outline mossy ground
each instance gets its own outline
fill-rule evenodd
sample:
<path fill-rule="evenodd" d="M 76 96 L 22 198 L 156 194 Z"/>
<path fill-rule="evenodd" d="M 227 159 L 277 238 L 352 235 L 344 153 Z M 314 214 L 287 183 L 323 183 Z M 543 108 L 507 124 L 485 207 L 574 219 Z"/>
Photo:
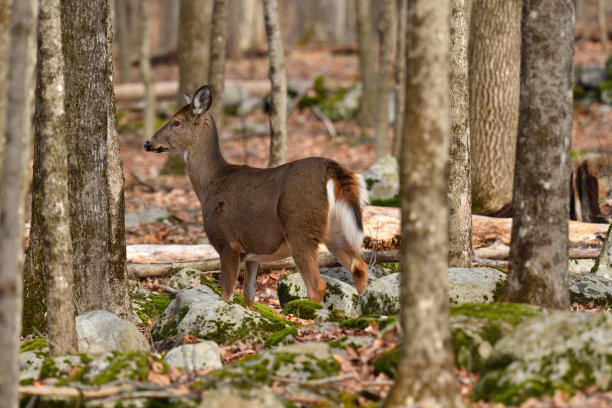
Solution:
<path fill-rule="evenodd" d="M 293 300 L 287 303 L 284 308 L 283 313 L 287 315 L 291 314 L 300 318 L 305 319 L 315 319 L 317 310 L 322 309 L 322 305 L 314 301 L 298 299 L 299 300 Z"/>

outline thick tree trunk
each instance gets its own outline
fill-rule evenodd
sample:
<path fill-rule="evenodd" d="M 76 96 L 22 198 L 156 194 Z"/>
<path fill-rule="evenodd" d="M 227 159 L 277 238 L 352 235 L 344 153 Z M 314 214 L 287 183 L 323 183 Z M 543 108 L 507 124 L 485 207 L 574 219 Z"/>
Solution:
<path fill-rule="evenodd" d="M 121 83 L 129 82 L 131 78 L 131 70 L 132 66 L 129 28 L 129 7 L 128 0 L 114 0 L 114 10 L 115 14 L 114 19 L 114 24 L 116 28 L 117 36 L 118 54 L 119 76 L 118 80 Z"/>
<path fill-rule="evenodd" d="M 405 68 L 406 38 L 407 12 L 407 0 L 397 0 L 398 22 L 398 30 L 396 50 L 395 85 L 395 113 L 394 134 L 393 155 L 398 159 L 400 154 L 402 134 L 404 118 L 405 96 L 406 66 Z"/>
<path fill-rule="evenodd" d="M 2 180 L 2 175 L 4 151 L 5 129 L 7 96 L 8 84 L 9 65 L 10 45 L 10 23 L 12 4 L 12 0 L 0 0 L 0 180 Z M 1 192 L 1 184 L 0 189 Z"/>
<path fill-rule="evenodd" d="M 471 170 L 472 174 L 472 200 L 474 212 L 478 213 L 488 210 L 497 210 L 512 200 L 512 191 L 518 117 L 520 70 L 520 40 L 521 0 L 474 0 L 471 19 L 470 38 L 471 43 L 469 67 L 470 95 L 470 119 L 472 158 Z"/>
<path fill-rule="evenodd" d="M 219 135 L 221 135 L 221 129 L 223 121 L 223 100 L 225 73 L 226 49 L 227 33 L 228 29 L 227 25 L 228 17 L 227 12 L 228 4 L 228 0 L 214 0 L 211 38 L 210 53 L 209 84 L 213 97 L 213 103 L 212 108 L 213 116 L 219 130 Z"/>
<path fill-rule="evenodd" d="M 360 103 L 360 108 L 358 117 L 360 122 L 363 126 L 371 126 L 374 120 L 376 97 L 376 58 L 375 47 L 370 9 L 370 4 L 369 0 L 355 0 L 356 10 L 357 32 L 361 78 L 363 85 L 363 91 Z"/>
<path fill-rule="evenodd" d="M 510 269 L 503 299 L 509 301 L 530 303 L 546 307 L 566 309 L 569 305 L 568 276 L 568 230 L 571 127 L 572 123 L 573 51 L 574 47 L 573 24 L 574 5 L 572 0 L 523 0 L 520 118 L 521 125 L 518 133 L 513 206 L 514 216 L 510 249 Z"/>
<path fill-rule="evenodd" d="M 162 7 L 163 18 L 161 19 L 163 23 L 163 37 L 161 43 L 161 52 L 165 54 L 173 52 L 177 50 L 178 40 L 179 14 L 179 3 L 175 0 L 162 0 Z"/>
<path fill-rule="evenodd" d="M 32 220 L 31 235 L 26 274 L 34 274 L 45 279 L 47 287 L 47 324 L 50 347 L 50 353 L 54 355 L 77 351 L 77 339 L 75 321 L 73 262 L 69 218 L 67 154 L 65 124 L 63 57 L 62 59 L 60 0 L 41 0 L 39 12 L 38 41 L 38 55 L 35 122 L 34 169 L 32 192 Z"/>
<path fill-rule="evenodd" d="M 393 20 L 394 7 L 393 0 L 384 0 L 381 5 L 381 13 L 378 26 L 380 45 L 377 93 L 377 101 L 375 115 L 375 156 L 377 160 L 389 153 L 389 96 L 392 84 L 393 52 L 393 48 L 395 40 L 395 36 Z"/>
<path fill-rule="evenodd" d="M 270 127 L 271 134 L 270 145 L 270 155 L 268 167 L 275 167 L 285 163 L 287 156 L 287 129 L 286 125 L 287 103 L 287 81 L 285 69 L 284 50 L 281 35 L 277 1 L 275 0 L 263 0 L 264 17 L 266 29 L 270 64 L 269 73 L 271 84 Z"/>
<path fill-rule="evenodd" d="M 3 406 L 13 408 L 18 406 L 19 358 L 19 347 L 22 307 L 22 273 L 24 253 L 23 248 L 23 241 L 25 217 L 25 200 L 27 192 L 27 181 L 31 134 L 31 110 L 34 87 L 33 80 L 36 61 L 36 34 L 38 2 L 34 0 L 21 0 L 14 2 L 11 19 L 11 44 L 9 60 L 8 89 L 5 132 L 4 168 L 2 180 L 2 194 L 0 204 L 0 325 L 0 382 L 0 396 Z"/>
<path fill-rule="evenodd" d="M 114 99 L 112 84 L 112 56 L 110 52 L 111 32 L 109 22 L 109 5 L 107 0 L 84 3 L 78 0 L 63 0 L 61 4 L 62 10 L 62 41 L 65 66 L 67 131 L 71 233 L 74 251 L 75 286 L 77 315 L 96 309 L 106 309 L 124 318 L 131 318 L 131 308 L 127 294 L 124 234 L 123 178 L 119 156 L 118 138 L 116 131 Z"/>
<path fill-rule="evenodd" d="M 177 107 L 181 107 L 186 103 L 183 94 L 187 93 L 192 94 L 203 85 L 209 83 L 209 71 L 211 43 L 211 29 L 213 6 L 213 0 L 180 0 L 180 14 L 178 48 L 177 52 L 179 69 L 179 91 L 177 97 Z"/>
<path fill-rule="evenodd" d="M 600 33 L 600 40 L 602 44 L 602 49 L 607 56 L 609 49 L 609 42 L 607 25 L 606 10 L 607 0 L 598 0 L 598 22 Z"/>
<path fill-rule="evenodd" d="M 473 262 L 472 240 L 470 154 L 469 99 L 468 66 L 468 9 L 466 0 L 451 0 L 450 55 L 450 96 L 451 130 L 449 166 L 449 267 L 470 267 Z"/>
<path fill-rule="evenodd" d="M 140 6 L 142 29 L 140 56 L 140 64 L 141 76 L 145 90 L 145 105 L 143 119 L 143 125 L 144 139 L 153 136 L 155 116 L 155 97 L 153 87 L 153 82 L 150 59 L 151 57 L 150 34 L 151 17 L 150 16 L 150 6 L 148 1 L 141 1 Z"/>
<path fill-rule="evenodd" d="M 447 274 L 448 232 L 447 188 L 446 175 L 448 156 L 448 142 L 450 133 L 448 88 L 449 84 L 449 4 L 443 0 L 409 0 L 408 5 L 408 18 L 406 60 L 408 75 L 406 87 L 407 97 L 401 159 L 401 185 L 402 235 L 400 293 L 400 318 L 404 334 L 400 346 L 400 357 L 395 383 L 389 392 L 383 407 L 407 407 L 417 405 L 439 407 L 462 407 L 453 369 L 448 316 Z"/>

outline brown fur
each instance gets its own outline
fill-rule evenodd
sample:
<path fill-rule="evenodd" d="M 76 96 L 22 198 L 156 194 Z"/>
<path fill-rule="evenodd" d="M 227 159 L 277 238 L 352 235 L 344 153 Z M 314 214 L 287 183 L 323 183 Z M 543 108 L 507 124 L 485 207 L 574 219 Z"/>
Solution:
<path fill-rule="evenodd" d="M 191 103 L 179 110 L 145 145 L 145 149 L 159 152 L 186 150 L 188 174 L 202 207 L 205 230 L 211 243 L 221 256 L 221 283 L 222 297 L 228 299 L 232 296 L 241 261 L 246 261 L 245 276 L 245 302 L 252 307 L 255 287 L 248 287 L 248 281 L 253 281 L 260 261 L 281 258 L 291 254 L 306 284 L 309 299 L 321 302 L 327 286 L 318 272 L 317 253 L 319 243 L 324 242 L 330 250 L 353 275 L 359 294 L 365 289 L 367 282 L 367 266 L 360 257 L 360 253 L 340 240 L 326 242 L 328 215 L 327 180 L 334 179 L 336 199 L 345 201 L 352 208 L 358 228 L 363 231 L 362 225 L 359 181 L 354 174 L 333 161 L 325 158 L 309 158 L 288 163 L 275 168 L 263 169 L 227 163 L 220 152 L 216 127 L 209 108 L 213 100 L 208 87 L 204 86 L 197 91 Z"/>

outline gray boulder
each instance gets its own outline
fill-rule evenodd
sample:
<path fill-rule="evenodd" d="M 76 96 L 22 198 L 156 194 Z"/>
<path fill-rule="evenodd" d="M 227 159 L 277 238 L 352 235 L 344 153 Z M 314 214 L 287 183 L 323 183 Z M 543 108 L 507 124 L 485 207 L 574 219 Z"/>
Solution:
<path fill-rule="evenodd" d="M 605 278 L 590 274 L 583 274 L 569 273 L 569 285 L 571 302 L 575 302 L 581 304 L 586 304 L 593 302 L 597 305 L 603 306 L 612 302 L 612 281 Z"/>
<path fill-rule="evenodd" d="M 248 115 L 257 109 L 261 109 L 263 104 L 262 98 L 255 96 L 251 96 L 241 101 L 236 110 L 236 114 L 239 116 L 244 116 Z"/>
<path fill-rule="evenodd" d="M 213 369 L 220 369 L 223 365 L 221 359 L 219 346 L 215 343 L 211 341 L 205 341 L 195 344 L 185 344 L 171 350 L 164 356 L 164 360 L 169 364 L 183 369 L 186 371 L 192 371 Z"/>
<path fill-rule="evenodd" d="M 391 155 L 386 155 L 381 158 L 363 173 L 363 177 L 368 182 L 370 199 L 375 200 L 387 200 L 396 196 L 399 192 L 399 166 L 396 158 Z"/>
<path fill-rule="evenodd" d="M 76 317 L 76 327 L 78 342 L 78 348 L 79 352 L 84 353 L 97 354 L 109 351 L 149 351 L 150 347 L 146 339 L 134 324 L 122 319 L 107 311 L 103 310 L 96 310 Z"/>
<path fill-rule="evenodd" d="M 323 280 L 327 283 L 327 289 L 322 302 L 323 307 L 329 310 L 336 309 L 344 311 L 349 316 L 354 316 L 358 313 L 356 308 L 358 296 L 357 291 L 355 287 L 332 277 L 327 275 L 322 275 Z M 280 303 L 283 308 L 290 300 L 301 299 L 307 299 L 307 290 L 304 281 L 299 273 L 295 273 L 286 276 L 278 282 L 278 294 Z"/>
<path fill-rule="evenodd" d="M 391 315 L 399 313 L 400 304 L 399 303 L 399 282 L 400 274 L 396 273 L 380 278 L 367 287 L 365 291 L 359 296 L 358 303 L 358 308 L 360 315 L 378 314 L 385 315 Z"/>
<path fill-rule="evenodd" d="M 252 388 L 246 389 L 235 387 L 224 388 L 216 389 L 206 392 L 203 396 L 200 408 L 219 408 L 238 407 L 261 408 L 283 408 L 288 406 L 288 401 L 277 395 L 267 390 L 260 388 Z"/>
<path fill-rule="evenodd" d="M 604 241 L 602 249 L 591 271 L 594 274 L 598 276 L 604 277 L 608 279 L 612 279 L 612 233 L 611 235 L 612 227 L 612 223 L 607 231 Z"/>
<path fill-rule="evenodd" d="M 224 89 L 223 96 L 223 106 L 224 110 L 234 113 L 240 103 L 250 97 L 250 92 L 246 88 L 238 86 L 229 86 Z"/>
<path fill-rule="evenodd" d="M 472 393 L 474 399 L 485 399 L 510 405 L 519 405 L 529 397 L 540 397 L 544 395 L 551 395 L 558 389 L 568 393 L 594 386 L 603 391 L 612 389 L 612 335 L 612 314 L 571 313 L 558 311 L 546 316 L 530 319 L 518 326 L 514 331 L 497 342 L 492 355 L 486 364 L 482 374 Z"/>
<path fill-rule="evenodd" d="M 604 69 L 599 67 L 581 67 L 576 67 L 577 81 L 577 85 L 581 86 L 587 89 L 598 89 L 602 83 L 606 81 L 606 73 Z"/>
<path fill-rule="evenodd" d="M 449 268 L 448 273 L 448 280 L 449 298 L 452 303 L 460 304 L 463 303 L 474 303 L 493 302 L 498 299 L 506 280 L 506 275 L 498 270 L 491 268 Z"/>
<path fill-rule="evenodd" d="M 351 274 L 347 269 L 342 266 L 338 267 L 324 267 L 320 268 L 321 275 L 328 276 L 353 286 L 355 285 Z M 376 265 L 368 265 L 368 285 L 369 285 L 378 279 L 389 274 L 386 270 Z"/>

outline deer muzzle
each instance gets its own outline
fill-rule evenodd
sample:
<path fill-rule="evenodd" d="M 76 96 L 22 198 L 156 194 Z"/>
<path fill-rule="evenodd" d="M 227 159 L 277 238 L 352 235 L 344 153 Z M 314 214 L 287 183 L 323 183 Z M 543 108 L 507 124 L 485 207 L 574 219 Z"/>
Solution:
<path fill-rule="evenodd" d="M 161 153 L 168 150 L 161 147 L 162 146 L 156 148 L 152 145 L 150 141 L 146 141 L 144 145 L 144 150 L 148 152 L 151 151 L 158 153 Z"/>

